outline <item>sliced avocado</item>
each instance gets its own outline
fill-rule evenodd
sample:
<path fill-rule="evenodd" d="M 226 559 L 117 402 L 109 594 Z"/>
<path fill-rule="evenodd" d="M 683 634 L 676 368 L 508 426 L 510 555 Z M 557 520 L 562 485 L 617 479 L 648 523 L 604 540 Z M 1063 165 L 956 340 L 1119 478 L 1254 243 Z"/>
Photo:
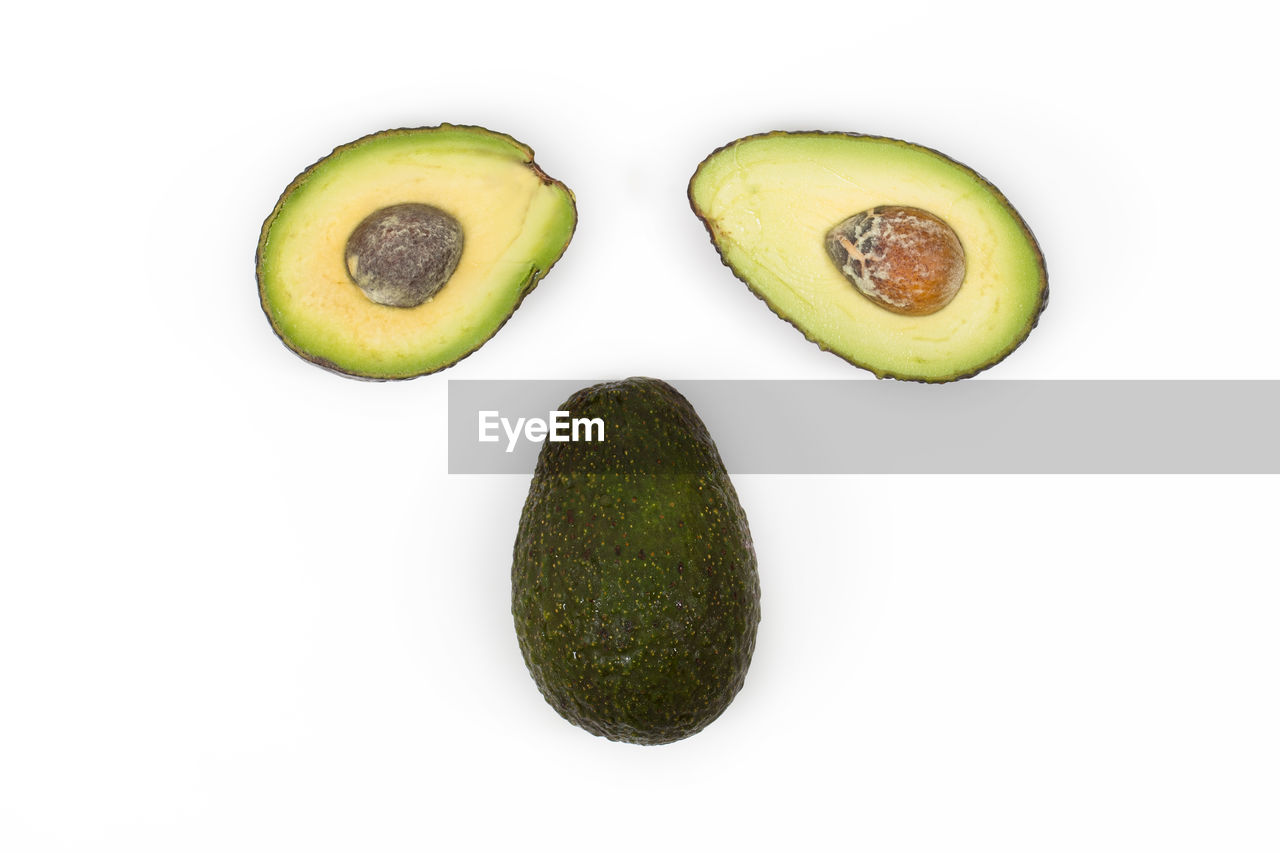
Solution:
<path fill-rule="evenodd" d="M 882 377 L 939 383 L 968 377 L 999 362 L 1025 340 L 1045 307 L 1048 291 L 1043 255 L 1027 225 L 996 187 L 969 168 L 933 150 L 894 139 L 822 132 L 776 132 L 742 138 L 717 150 L 702 162 L 689 183 L 689 199 L 726 265 L 778 314 L 820 347 Z"/>
<path fill-rule="evenodd" d="M 368 379 L 404 379 L 439 371 L 473 352 L 493 336 L 567 247 L 577 222 L 573 193 L 537 168 L 530 148 L 505 135 L 475 127 L 445 126 L 380 132 L 340 147 L 299 175 L 287 188 L 263 226 L 257 252 L 257 274 L 261 304 L 279 338 L 301 357 L 340 373 Z"/>
<path fill-rule="evenodd" d="M 635 378 L 583 388 L 558 408 L 577 418 L 602 420 L 605 441 L 544 442 L 519 525 L 512 568 L 512 600 L 516 632 L 526 664 L 547 702 L 566 719 L 593 734 L 637 744 L 661 744 L 685 738 L 703 729 L 724 711 L 742 687 L 755 644 L 760 612 L 756 559 L 746 518 L 712 439 L 691 405 L 672 386 L 655 379 Z"/>

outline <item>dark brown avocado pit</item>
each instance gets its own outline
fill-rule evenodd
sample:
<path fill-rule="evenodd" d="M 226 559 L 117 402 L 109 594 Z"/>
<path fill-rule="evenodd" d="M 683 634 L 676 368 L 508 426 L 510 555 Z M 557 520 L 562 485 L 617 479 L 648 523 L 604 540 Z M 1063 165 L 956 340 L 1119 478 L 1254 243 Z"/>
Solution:
<path fill-rule="evenodd" d="M 403 203 L 382 208 L 369 215 L 357 226 L 348 239 L 345 251 L 346 266 L 352 281 L 375 303 L 395 307 L 415 307 L 433 297 L 447 282 L 457 267 L 463 249 L 463 231 L 454 217 L 434 206 L 420 203 Z"/>
<path fill-rule="evenodd" d="M 944 221 L 926 210 L 901 206 L 879 206 L 853 215 L 828 231 L 825 242 L 828 254 L 839 269 L 861 293 L 888 310 L 902 315 L 919 316 L 936 313 L 954 298 L 964 280 L 965 270 L 964 250 L 955 231 Z"/>

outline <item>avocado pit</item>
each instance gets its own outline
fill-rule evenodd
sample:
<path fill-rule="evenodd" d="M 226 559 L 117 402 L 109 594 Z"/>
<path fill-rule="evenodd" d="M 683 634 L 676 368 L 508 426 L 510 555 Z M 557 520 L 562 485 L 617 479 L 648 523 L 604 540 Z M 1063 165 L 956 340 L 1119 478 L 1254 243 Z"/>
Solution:
<path fill-rule="evenodd" d="M 353 230 L 346 244 L 345 259 L 349 277 L 372 302 L 387 306 L 409 308 L 422 304 L 435 295 L 448 281 L 457 267 L 463 248 L 463 229 L 454 217 L 434 206 L 420 203 L 402 203 L 381 208 L 368 216 Z"/>
<path fill-rule="evenodd" d="M 827 234 L 825 243 L 828 254 L 847 279 L 865 296 L 888 310 L 902 315 L 921 316 L 935 313 L 947 305 L 959 291 L 965 275 L 964 250 L 954 230 L 942 219 L 923 209 L 901 206 L 879 206 L 858 213 L 834 226 Z"/>

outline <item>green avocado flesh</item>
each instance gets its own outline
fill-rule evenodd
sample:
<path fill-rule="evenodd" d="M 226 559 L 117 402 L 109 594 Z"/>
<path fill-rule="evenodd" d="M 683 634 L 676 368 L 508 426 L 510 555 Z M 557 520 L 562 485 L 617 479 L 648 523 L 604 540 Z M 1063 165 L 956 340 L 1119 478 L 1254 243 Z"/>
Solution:
<path fill-rule="evenodd" d="M 977 173 L 937 152 L 899 140 L 843 134 L 778 132 L 744 138 L 715 151 L 698 167 L 689 185 L 689 199 L 726 265 L 775 311 L 821 347 L 880 376 L 933 383 L 969 377 L 1003 359 L 1029 335 L 1047 301 L 1047 278 L 1043 258 L 1032 233 L 1003 195 Z M 955 298 L 935 313 L 922 316 L 899 315 L 875 303 L 851 284 L 825 251 L 824 240 L 829 230 L 851 216 L 880 206 L 916 207 L 940 218 L 954 230 L 964 250 L 965 274 Z"/>
<path fill-rule="evenodd" d="M 520 522 L 512 567 L 513 614 L 520 647 L 531 674 L 549 704 L 571 722 L 598 736 L 639 744 L 667 744 L 698 732 L 723 713 L 743 684 L 754 647 L 760 612 L 756 559 L 745 515 L 712 439 L 690 404 L 673 387 L 654 379 L 636 378 L 585 388 L 559 407 L 577 418 L 601 418 L 605 425 L 605 442 L 544 443 Z"/>
<path fill-rule="evenodd" d="M 257 273 L 261 303 L 277 335 L 301 357 L 343 374 L 372 379 L 403 379 L 439 371 L 473 352 L 493 336 L 567 247 L 577 222 L 573 193 L 538 169 L 530 149 L 510 137 L 480 128 L 443 125 L 430 128 L 385 131 L 342 146 L 295 178 L 263 225 L 257 253 Z M 447 279 L 422 302 L 405 307 L 375 302 L 351 277 L 348 241 L 357 228 L 374 214 L 396 205 L 402 210 L 430 206 L 455 220 L 462 233 L 460 258 L 427 259 L 417 267 L 446 269 Z"/>

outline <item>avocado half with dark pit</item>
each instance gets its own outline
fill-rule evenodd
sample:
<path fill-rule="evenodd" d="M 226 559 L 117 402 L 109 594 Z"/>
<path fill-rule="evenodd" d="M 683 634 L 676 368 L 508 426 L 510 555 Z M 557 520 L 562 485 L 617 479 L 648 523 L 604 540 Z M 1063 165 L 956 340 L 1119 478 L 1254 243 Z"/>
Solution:
<path fill-rule="evenodd" d="M 1044 258 L 1028 226 L 1002 193 L 975 171 L 931 149 L 890 138 L 825 132 L 775 132 L 742 138 L 715 151 L 700 164 L 689 184 L 689 198 L 695 214 L 703 221 L 724 263 L 779 315 L 821 347 L 881 377 L 942 383 L 971 376 L 1004 359 L 1027 338 L 1047 303 L 1048 289 Z"/>
<path fill-rule="evenodd" d="M 567 247 L 577 222 L 573 193 L 536 166 L 531 149 L 507 135 L 476 127 L 441 125 L 437 127 L 383 131 L 344 145 L 300 174 L 287 188 L 263 226 L 257 252 L 257 277 L 262 307 L 280 339 L 301 357 L 341 374 L 370 379 L 404 379 L 440 371 L 476 350 L 497 332 Z"/>

